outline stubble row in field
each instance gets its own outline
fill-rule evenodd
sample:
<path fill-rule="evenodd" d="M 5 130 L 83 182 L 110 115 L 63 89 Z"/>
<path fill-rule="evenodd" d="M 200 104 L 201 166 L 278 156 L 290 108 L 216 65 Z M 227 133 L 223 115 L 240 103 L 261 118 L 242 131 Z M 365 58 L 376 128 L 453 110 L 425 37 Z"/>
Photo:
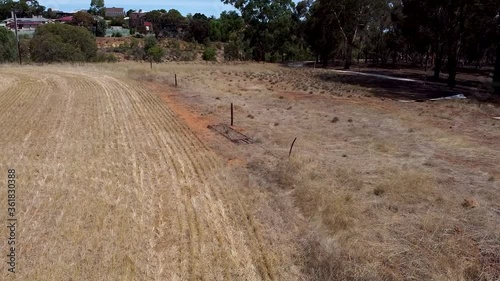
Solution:
<path fill-rule="evenodd" d="M 260 223 L 254 219 L 251 202 L 242 190 L 242 182 L 230 174 L 227 167 L 189 130 L 155 94 L 148 92 L 139 84 L 116 77 L 110 72 L 97 70 L 92 67 L 47 66 L 43 67 L 0 67 L 0 147 L 0 171 L 16 168 L 18 179 L 18 211 L 17 280 L 230 280 L 295 279 L 300 275 L 288 253 L 293 247 L 275 244 L 262 238 Z M 7 206 L 7 195 L 2 191 L 0 206 Z M 3 276 L 8 277 L 6 263 L 2 262 L 0 268 Z M 2 250 L 7 248 L 7 240 L 1 240 Z M 5 221 L 7 213 L 2 211 L 0 218 Z M 7 237 L 7 229 L 2 229 L 2 237 Z"/>

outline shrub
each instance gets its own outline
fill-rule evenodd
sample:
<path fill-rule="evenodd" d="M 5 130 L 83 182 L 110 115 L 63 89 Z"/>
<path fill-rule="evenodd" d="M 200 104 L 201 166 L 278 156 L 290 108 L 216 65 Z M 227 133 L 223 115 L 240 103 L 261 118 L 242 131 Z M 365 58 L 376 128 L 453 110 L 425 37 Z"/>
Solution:
<path fill-rule="evenodd" d="M 235 42 L 229 42 L 224 48 L 224 56 L 226 60 L 236 60 L 240 59 L 241 55 L 240 54 L 240 50 L 238 44 Z"/>
<path fill-rule="evenodd" d="M 191 51 L 184 51 L 186 52 L 182 52 L 179 59 L 181 61 L 192 61 L 196 59 L 196 53 Z"/>
<path fill-rule="evenodd" d="M 86 28 L 60 24 L 49 24 L 38 27 L 30 44 L 31 57 L 34 62 L 57 62 L 70 61 L 74 62 L 79 61 L 91 61 L 97 52 L 97 47 L 95 38 Z"/>
<path fill-rule="evenodd" d="M 112 18 L 110 24 L 110 26 L 121 26 L 125 25 L 125 21 L 124 18 Z"/>
<path fill-rule="evenodd" d="M 10 31 L 2 27 L 0 27 L 0 63 L 5 62 L 11 62 L 15 60 L 17 58 L 16 41 L 15 35 Z"/>
<path fill-rule="evenodd" d="M 273 63 L 277 62 L 280 58 L 280 57 L 277 53 L 273 52 L 275 53 L 267 54 L 265 56 L 265 60 L 269 62 Z"/>
<path fill-rule="evenodd" d="M 206 47 L 203 53 L 203 60 L 208 61 L 216 61 L 216 57 L 217 53 L 216 49 L 212 47 Z"/>
<path fill-rule="evenodd" d="M 95 62 L 106 62 L 110 63 L 117 62 L 118 60 L 118 58 L 113 54 L 109 54 L 98 52 L 100 53 L 97 53 L 95 57 L 94 57 L 92 61 Z"/>
<path fill-rule="evenodd" d="M 117 47 L 114 47 L 113 50 L 113 52 L 121 53 L 125 53 L 132 48 L 131 47 L 127 42 L 121 44 Z"/>
<path fill-rule="evenodd" d="M 154 46 L 148 49 L 147 54 L 150 59 L 155 62 L 161 62 L 165 54 L 165 49 L 157 45 Z"/>
<path fill-rule="evenodd" d="M 145 56 L 145 54 L 144 50 L 140 45 L 138 40 L 134 38 L 133 37 L 130 44 L 130 48 L 126 53 L 127 56 L 132 58 L 137 61 L 139 60 L 143 60 Z"/>
<path fill-rule="evenodd" d="M 181 56 L 182 56 L 182 52 L 179 50 L 173 49 L 169 49 L 168 54 L 169 57 L 174 60 L 180 60 Z"/>
<path fill-rule="evenodd" d="M 146 36 L 144 42 L 144 50 L 147 54 L 149 50 L 150 49 L 157 45 L 157 40 L 154 36 L 148 35 L 150 36 Z"/>
<path fill-rule="evenodd" d="M 174 40 L 170 42 L 172 43 L 171 44 L 170 47 L 176 50 L 180 50 L 180 44 L 178 40 Z"/>
<path fill-rule="evenodd" d="M 28 62 L 31 60 L 30 57 L 30 43 L 31 39 L 29 36 L 23 35 L 21 36 L 20 37 L 20 50 L 23 63 L 24 62 Z"/>
<path fill-rule="evenodd" d="M 236 40 L 232 40 L 224 46 L 224 56 L 226 60 L 251 60 L 252 58 L 253 49 L 249 46 L 248 42 L 243 42 L 243 41 L 239 39 L 234 39 Z"/>
<path fill-rule="evenodd" d="M 112 37 L 123 37 L 122 33 L 118 32 L 114 32 L 112 35 Z"/>

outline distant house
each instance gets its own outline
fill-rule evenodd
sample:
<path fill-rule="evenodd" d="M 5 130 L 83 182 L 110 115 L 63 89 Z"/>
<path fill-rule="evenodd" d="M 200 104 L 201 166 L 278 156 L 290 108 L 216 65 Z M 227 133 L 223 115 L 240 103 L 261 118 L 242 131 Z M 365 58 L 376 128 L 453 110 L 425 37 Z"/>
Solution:
<path fill-rule="evenodd" d="M 124 8 L 118 8 L 112 7 L 114 8 L 106 8 L 105 12 L 105 16 L 108 17 L 116 18 L 117 17 L 124 17 L 125 15 L 125 13 Z"/>
<path fill-rule="evenodd" d="M 64 17 L 60 17 L 62 18 L 55 19 L 55 22 L 68 23 L 72 22 L 73 20 L 73 16 L 66 16 Z"/>
<path fill-rule="evenodd" d="M 132 12 L 129 17 L 129 27 L 137 30 L 137 32 L 142 33 L 152 33 L 153 31 L 153 26 L 152 22 L 150 22 L 146 21 L 146 14 L 141 11 L 137 12 Z"/>
<path fill-rule="evenodd" d="M 153 24 L 150 22 L 144 22 L 144 26 L 146 29 L 146 30 L 148 33 L 153 32 Z"/>
<path fill-rule="evenodd" d="M 145 21 L 145 17 L 146 13 L 140 12 L 132 12 L 129 17 L 129 27 L 132 28 L 137 28 L 141 26 L 144 26 Z"/>
<path fill-rule="evenodd" d="M 34 16 L 31 18 L 17 18 L 17 23 L 18 31 L 23 32 L 34 32 L 37 27 L 41 25 L 46 24 L 53 21 L 47 19 L 40 16 Z M 4 26 L 9 30 L 14 31 L 15 29 L 15 23 L 13 18 L 9 18 L 3 21 L 2 22 L 2 26 Z"/>

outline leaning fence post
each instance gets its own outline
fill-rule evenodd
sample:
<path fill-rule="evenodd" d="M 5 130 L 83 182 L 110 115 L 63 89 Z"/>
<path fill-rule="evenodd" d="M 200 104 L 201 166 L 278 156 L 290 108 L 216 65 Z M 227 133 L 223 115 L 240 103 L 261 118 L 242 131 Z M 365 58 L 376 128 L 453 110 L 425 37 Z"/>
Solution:
<path fill-rule="evenodd" d="M 297 139 L 297 138 L 296 136 L 292 143 L 289 151 L 289 158 L 291 155 L 294 144 Z"/>

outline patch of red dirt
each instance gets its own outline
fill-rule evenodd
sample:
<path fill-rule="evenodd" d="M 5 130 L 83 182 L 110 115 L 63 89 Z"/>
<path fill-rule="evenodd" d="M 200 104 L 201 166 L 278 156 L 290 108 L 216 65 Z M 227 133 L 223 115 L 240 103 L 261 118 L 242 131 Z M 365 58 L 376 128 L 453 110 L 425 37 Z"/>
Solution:
<path fill-rule="evenodd" d="M 193 107 L 189 106 L 187 102 L 181 100 L 181 96 L 174 91 L 176 90 L 167 89 L 162 85 L 158 85 L 152 82 L 146 84 L 147 86 L 162 99 L 175 114 L 190 128 L 193 133 L 205 143 L 216 144 L 219 140 L 216 139 L 215 134 L 207 126 L 220 123 L 220 120 L 206 116 L 200 116 Z M 220 156 L 226 159 L 229 166 L 238 167 L 242 167 L 246 165 L 246 161 L 233 155 L 229 155 L 218 150 Z M 232 127 L 241 132 L 245 131 L 244 128 L 234 126 Z M 235 145 L 228 141 L 227 141 L 228 145 Z M 210 147 L 220 147 L 216 145 Z"/>
<path fill-rule="evenodd" d="M 175 114 L 181 118 L 185 123 L 195 134 L 204 138 L 211 138 L 212 134 L 208 128 L 207 129 L 208 125 L 214 124 L 217 122 L 210 117 L 197 115 L 194 109 L 183 103 L 176 98 L 179 95 L 169 89 L 165 89 L 164 86 L 160 87 L 161 86 L 151 82 L 147 84 L 149 88 L 153 90 L 169 107 Z"/>

